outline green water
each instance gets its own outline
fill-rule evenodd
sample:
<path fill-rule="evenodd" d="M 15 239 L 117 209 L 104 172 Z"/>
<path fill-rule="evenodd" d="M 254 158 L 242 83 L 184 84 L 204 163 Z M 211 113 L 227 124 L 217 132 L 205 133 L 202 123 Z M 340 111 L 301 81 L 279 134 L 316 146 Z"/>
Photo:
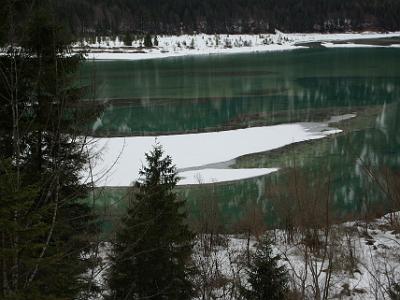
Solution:
<path fill-rule="evenodd" d="M 97 135 L 132 135 L 192 132 L 216 130 L 288 122 L 313 120 L 322 114 L 352 110 L 360 106 L 388 103 L 397 101 L 400 87 L 400 68 L 399 49 L 310 49 L 286 52 L 233 55 L 221 55 L 182 57 L 158 60 L 132 61 L 114 61 L 87 63 L 82 70 L 82 77 L 86 82 L 90 76 L 96 78 L 97 98 L 109 100 L 109 105 L 102 117 L 102 123 L 93 133 Z"/>
<path fill-rule="evenodd" d="M 342 214 L 365 209 L 367 199 L 377 202 L 382 201 L 382 193 L 373 184 L 364 171 L 366 164 L 377 171 L 386 166 L 393 170 L 400 169 L 400 49 L 371 48 L 367 49 L 310 49 L 287 52 L 183 57 L 158 60 L 88 62 L 82 69 L 82 81 L 87 82 L 91 76 L 96 79 L 97 101 L 107 101 L 106 109 L 95 126 L 91 126 L 90 133 L 99 136 L 150 135 L 209 131 L 292 122 L 323 120 L 332 115 L 354 112 L 359 116 L 339 125 L 346 133 L 321 140 L 288 147 L 267 153 L 252 154 L 237 159 L 234 167 L 282 167 L 282 171 L 274 175 L 232 183 L 219 184 L 211 188 L 226 218 L 235 219 L 239 218 L 247 202 L 259 202 L 266 210 L 270 199 L 269 187 L 280 182 L 283 186 L 290 180 L 285 168 L 296 165 L 305 174 L 310 185 L 322 176 L 329 177 L 334 205 Z M 201 195 L 198 188 L 186 188 L 182 190 L 189 199 L 193 210 Z"/>

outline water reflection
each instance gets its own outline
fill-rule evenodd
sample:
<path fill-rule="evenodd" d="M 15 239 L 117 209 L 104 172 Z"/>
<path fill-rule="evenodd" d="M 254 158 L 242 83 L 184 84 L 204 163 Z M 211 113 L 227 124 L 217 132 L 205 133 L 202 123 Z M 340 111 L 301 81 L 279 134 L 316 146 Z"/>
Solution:
<path fill-rule="evenodd" d="M 384 168 L 400 171 L 400 101 L 389 104 L 384 104 L 373 109 L 377 113 L 367 117 L 360 115 L 358 120 L 350 127 L 345 129 L 346 133 L 308 144 L 298 145 L 286 151 L 277 151 L 277 153 L 268 153 L 246 156 L 237 160 L 236 167 L 267 167 L 279 165 L 285 168 L 300 168 L 304 174 L 307 174 L 311 187 L 315 180 L 322 178 L 329 178 L 331 185 L 331 191 L 334 206 L 341 215 L 362 211 L 366 205 L 366 201 L 370 204 L 382 206 L 383 211 L 389 209 L 389 205 L 383 201 L 387 198 L 373 176 L 380 176 Z M 277 182 L 283 187 L 282 192 L 289 183 L 290 179 L 287 172 L 280 172 L 278 181 L 275 174 L 265 178 L 267 187 Z M 263 191 L 262 197 L 268 200 L 267 191 Z"/>
<path fill-rule="evenodd" d="M 92 71 L 96 73 L 97 98 L 108 101 L 108 106 L 95 126 L 90 126 L 90 133 L 101 136 L 132 135 L 195 132 L 300 121 L 308 121 L 330 114 L 355 110 L 363 106 L 387 104 L 398 100 L 400 85 L 400 63 L 398 59 L 399 49 L 328 49 L 287 52 L 283 53 L 221 56 L 176 58 L 172 59 L 126 62 L 106 62 L 88 63 L 82 72 L 84 81 Z"/>
<path fill-rule="evenodd" d="M 164 98 L 152 99 L 146 97 L 129 100 L 116 100 L 110 101 L 105 111 L 92 129 L 94 134 L 104 136 L 133 135 L 150 135 L 168 133 L 177 133 L 211 131 L 251 126 L 267 125 L 280 123 L 315 120 L 319 118 L 347 111 L 357 111 L 360 107 L 375 105 L 389 104 L 399 99 L 400 89 L 400 78 L 300 78 L 293 80 L 290 87 L 282 87 L 275 90 L 264 91 L 263 95 L 253 96 L 249 95 L 226 97 L 219 97 L 197 98 L 189 100 Z"/>
<path fill-rule="evenodd" d="M 299 145 L 285 152 L 250 155 L 237 160 L 236 167 L 300 167 L 309 175 L 311 180 L 327 174 L 331 175 L 333 200 L 336 206 L 343 214 L 363 209 L 366 197 L 378 202 L 383 196 L 365 173 L 365 165 L 378 170 L 384 166 L 399 170 L 400 160 L 400 49 L 316 49 L 281 53 L 175 58 L 171 59 L 129 62 L 100 62 L 87 64 L 82 72 L 84 81 L 96 69 L 97 97 L 102 100 L 107 100 L 107 108 L 96 123 L 90 125 L 89 133 L 100 136 L 145 135 L 209 131 L 292 122 L 322 120 L 336 114 L 355 112 L 359 115 L 356 122 L 346 129 L 347 133 L 309 144 Z M 240 215 L 244 204 L 249 200 L 261 202 L 268 208 L 268 187 L 278 182 L 283 185 L 289 178 L 284 171 L 271 176 L 216 186 L 214 190 L 223 210 L 234 218 Z M 191 199 L 196 199 L 197 189 L 185 190 Z"/>

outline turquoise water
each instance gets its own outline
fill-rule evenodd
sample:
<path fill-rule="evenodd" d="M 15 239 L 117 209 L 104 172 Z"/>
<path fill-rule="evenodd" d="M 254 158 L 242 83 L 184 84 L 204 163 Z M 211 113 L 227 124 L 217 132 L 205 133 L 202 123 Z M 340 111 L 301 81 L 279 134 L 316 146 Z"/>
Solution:
<path fill-rule="evenodd" d="M 96 124 L 90 126 L 89 133 L 99 136 L 151 135 L 211 131 L 293 122 L 323 120 L 337 114 L 356 113 L 358 117 L 341 125 L 346 133 L 322 140 L 295 146 L 272 153 L 253 154 L 237 159 L 235 167 L 281 167 L 283 171 L 274 175 L 231 183 L 219 184 L 213 187 L 214 194 L 225 214 L 235 219 L 239 218 L 247 202 L 260 202 L 265 210 L 270 209 L 272 201 L 271 186 L 291 184 L 287 168 L 297 166 L 307 178 L 307 182 L 312 186 L 323 176 L 329 177 L 333 204 L 343 214 L 367 209 L 366 199 L 379 203 L 383 196 L 366 174 L 365 167 L 371 167 L 377 174 L 386 167 L 394 171 L 399 170 L 400 162 L 400 49 L 376 48 L 361 49 L 309 49 L 286 52 L 225 55 L 195 56 L 141 61 L 107 61 L 89 62 L 84 65 L 81 72 L 82 82 L 88 82 L 91 77 L 96 79 L 96 100 L 106 102 L 106 109 Z M 184 192 L 194 206 L 201 195 L 196 188 L 185 188 Z"/>
<path fill-rule="evenodd" d="M 312 49 L 273 53 L 261 53 L 229 55 L 196 56 L 140 61 L 105 61 L 85 64 L 81 74 L 85 82 L 91 76 L 96 78 L 96 98 L 108 100 L 109 105 L 102 117 L 102 125 L 97 127 L 93 134 L 102 135 L 140 135 L 206 131 L 268 124 L 311 120 L 320 115 L 322 110 L 340 111 L 344 109 L 352 110 L 362 106 L 389 103 L 398 100 L 400 84 L 400 68 L 399 49 L 378 49 Z"/>

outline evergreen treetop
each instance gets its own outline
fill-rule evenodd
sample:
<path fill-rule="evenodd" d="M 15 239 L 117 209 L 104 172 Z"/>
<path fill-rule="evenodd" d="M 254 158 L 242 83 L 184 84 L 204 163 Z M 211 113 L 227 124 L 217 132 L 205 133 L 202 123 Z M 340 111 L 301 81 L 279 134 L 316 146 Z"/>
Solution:
<path fill-rule="evenodd" d="M 144 38 L 144 47 L 149 48 L 151 48 L 153 46 L 151 36 L 149 33 L 147 33 Z"/>
<path fill-rule="evenodd" d="M 248 300 L 280 300 L 285 299 L 288 291 L 288 275 L 285 266 L 278 266 L 279 256 L 273 256 L 270 239 L 264 237 L 257 246 L 256 251 L 251 260 L 248 271 L 248 282 L 251 287 L 242 287 L 242 296 Z"/>
<path fill-rule="evenodd" d="M 125 46 L 129 47 L 132 46 L 133 39 L 131 34 L 129 32 L 125 34 L 124 37 L 123 41 Z"/>
<path fill-rule="evenodd" d="M 141 179 L 135 186 L 127 216 L 122 220 L 122 228 L 117 232 L 116 239 L 111 258 L 111 269 L 109 273 L 109 283 L 112 299 L 136 299 L 140 298 L 159 299 L 190 299 L 193 295 L 193 288 L 190 277 L 193 270 L 191 266 L 191 256 L 193 245 L 193 235 L 185 224 L 184 201 L 180 200 L 174 190 L 178 179 L 176 169 L 169 156 L 163 157 L 163 151 L 161 145 L 156 145 L 152 151 L 146 155 L 147 165 L 140 171 Z"/>

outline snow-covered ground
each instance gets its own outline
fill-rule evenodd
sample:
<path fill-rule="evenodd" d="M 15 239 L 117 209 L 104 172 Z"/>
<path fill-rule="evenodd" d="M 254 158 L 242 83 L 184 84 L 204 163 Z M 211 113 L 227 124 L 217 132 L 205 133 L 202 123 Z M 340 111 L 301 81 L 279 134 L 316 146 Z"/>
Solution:
<path fill-rule="evenodd" d="M 286 267 L 289 275 L 290 289 L 297 291 L 299 297 L 294 299 L 323 299 L 316 296 L 318 288 L 322 294 L 326 291 L 327 299 L 351 299 L 355 300 L 398 299 L 389 297 L 388 293 L 395 285 L 400 283 L 400 212 L 385 215 L 369 222 L 361 221 L 348 222 L 331 226 L 329 230 L 329 237 L 326 241 L 322 232 L 319 250 L 313 250 L 304 247 L 304 235 L 296 231 L 292 241 L 287 242 L 285 230 L 278 230 L 260 231 L 260 237 L 264 234 L 268 235 L 272 243 L 273 255 L 279 255 L 281 259 L 278 264 Z M 247 259 L 254 253 L 257 241 L 255 236 L 214 234 L 197 234 L 193 256 L 193 260 L 199 271 L 194 281 L 199 293 L 196 299 L 228 299 L 233 300 L 240 299 L 239 294 L 240 286 L 247 286 Z M 105 278 L 109 264 L 107 256 L 110 250 L 110 243 L 104 243 L 98 255 L 102 262 L 93 274 L 95 280 L 100 286 L 101 291 L 98 296 L 92 299 L 104 299 L 100 296 L 108 291 Z M 304 298 L 301 297 L 303 287 Z"/>
<path fill-rule="evenodd" d="M 297 123 L 258 127 L 226 131 L 191 134 L 158 136 L 158 138 L 148 137 L 100 138 L 94 141 L 94 148 L 92 153 L 99 153 L 101 157 L 94 162 L 93 171 L 96 186 L 128 186 L 137 179 L 138 173 L 144 162 L 144 153 L 148 152 L 157 141 L 162 145 L 166 154 L 171 156 L 178 169 L 181 180 L 180 184 L 193 184 L 228 181 L 264 175 L 277 170 L 275 169 L 229 169 L 229 161 L 243 155 L 271 150 L 298 142 L 323 138 L 341 132 L 341 130 L 329 127 L 329 123 L 335 122 L 355 116 L 351 114 L 341 117 L 337 116 L 326 122 L 314 123 Z"/>
<path fill-rule="evenodd" d="M 320 249 L 316 252 L 305 249 L 302 235 L 297 235 L 292 242 L 286 242 L 284 230 L 272 230 L 267 233 L 272 241 L 273 254 L 281 257 L 280 265 L 285 265 L 289 273 L 291 281 L 290 286 L 300 294 L 303 286 L 305 299 L 322 299 L 315 296 L 318 288 L 322 295 L 326 289 L 327 299 L 358 299 L 362 300 L 389 299 L 388 291 L 400 282 L 400 254 L 399 213 L 386 215 L 367 224 L 362 221 L 350 222 L 333 226 L 327 245 L 327 253 L 325 253 L 323 242 Z M 228 236 L 226 241 L 210 250 L 206 256 L 200 251 L 200 244 L 196 251 L 194 256 L 198 265 L 216 281 L 224 282 L 224 285 L 214 288 L 211 293 L 216 298 L 227 299 L 225 295 L 232 295 L 232 290 L 239 284 L 246 285 L 246 272 L 244 267 L 247 250 L 247 239 L 242 237 Z M 251 236 L 250 243 L 250 253 L 255 252 L 256 240 Z M 228 299 L 238 299 L 234 297 Z"/>
<path fill-rule="evenodd" d="M 338 41 L 345 41 L 365 39 L 372 39 L 396 37 L 400 37 L 400 32 L 386 33 L 365 32 L 361 33 L 327 34 L 313 33 L 306 34 L 298 33 L 283 33 L 278 31 L 274 34 L 237 34 L 233 35 L 221 34 L 212 35 L 204 34 L 172 36 L 157 36 L 158 45 L 151 48 L 144 48 L 142 40 L 133 42 L 131 46 L 128 47 L 117 37 L 114 41 L 107 37 L 100 38 L 96 38 L 96 42 L 90 43 L 84 40 L 74 45 L 74 50 L 79 50 L 86 47 L 88 52 L 87 59 L 112 60 L 134 60 L 158 58 L 172 57 L 188 55 L 222 54 L 237 53 L 259 52 L 264 51 L 281 51 L 298 49 L 305 47 L 298 44 L 313 42 L 325 42 L 322 46 L 331 47 L 340 47 L 347 44 L 334 44 L 329 42 Z M 361 47 L 366 45 L 354 44 L 349 44 L 355 47 Z M 391 45 L 395 48 L 399 45 Z"/>

